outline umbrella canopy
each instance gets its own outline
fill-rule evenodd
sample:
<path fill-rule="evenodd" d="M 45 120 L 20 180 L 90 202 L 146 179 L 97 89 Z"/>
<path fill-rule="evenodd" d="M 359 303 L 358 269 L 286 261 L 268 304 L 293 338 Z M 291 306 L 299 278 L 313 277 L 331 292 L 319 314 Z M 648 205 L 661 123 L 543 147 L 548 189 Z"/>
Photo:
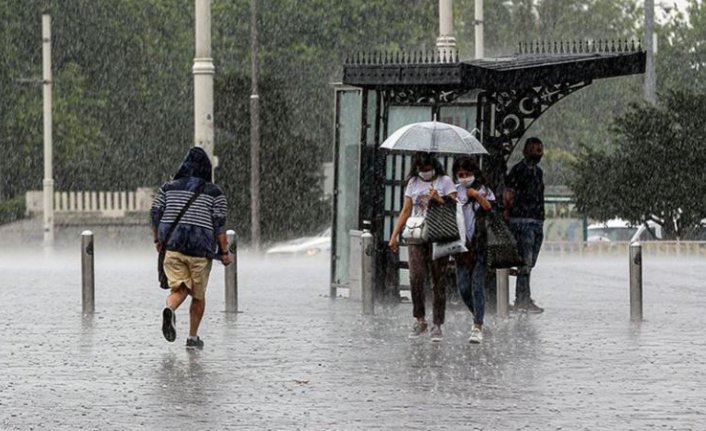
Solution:
<path fill-rule="evenodd" d="M 467 130 L 450 124 L 434 121 L 409 124 L 398 129 L 383 142 L 381 147 L 393 151 L 400 151 L 457 154 L 488 154 L 482 144 Z"/>

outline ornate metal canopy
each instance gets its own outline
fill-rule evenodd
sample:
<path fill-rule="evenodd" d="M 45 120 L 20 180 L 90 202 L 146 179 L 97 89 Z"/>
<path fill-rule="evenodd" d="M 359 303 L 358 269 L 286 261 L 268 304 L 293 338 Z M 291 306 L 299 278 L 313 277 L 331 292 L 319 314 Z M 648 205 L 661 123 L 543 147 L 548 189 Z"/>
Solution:
<path fill-rule="evenodd" d="M 571 42 L 521 44 L 519 52 L 511 56 L 465 61 L 422 52 L 408 53 L 377 53 L 359 54 L 347 60 L 344 66 L 343 83 L 355 86 L 372 89 L 423 87 L 460 90 L 482 89 L 488 91 L 506 91 L 565 82 L 575 82 L 642 73 L 645 66 L 645 52 L 633 42 L 582 42 Z"/>
<path fill-rule="evenodd" d="M 478 128 L 482 131 L 483 141 L 491 156 L 490 171 L 504 172 L 504 164 L 528 127 L 545 111 L 564 97 L 600 79 L 643 73 L 645 69 L 646 54 L 638 43 L 625 41 L 573 41 L 569 42 L 540 42 L 520 44 L 516 55 L 467 61 L 433 52 L 372 53 L 360 54 L 348 58 L 344 66 L 343 83 L 380 93 L 386 103 L 401 104 L 451 104 L 460 96 L 474 90 L 478 92 Z"/>

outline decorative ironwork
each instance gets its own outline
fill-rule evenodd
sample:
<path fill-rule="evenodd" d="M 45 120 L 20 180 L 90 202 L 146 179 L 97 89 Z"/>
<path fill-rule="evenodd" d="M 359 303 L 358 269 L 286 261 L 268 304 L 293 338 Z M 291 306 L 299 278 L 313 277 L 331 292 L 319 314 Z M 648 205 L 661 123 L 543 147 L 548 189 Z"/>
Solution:
<path fill-rule="evenodd" d="M 643 52 L 642 43 L 638 41 L 625 39 L 611 40 L 597 39 L 599 40 L 545 41 L 519 42 L 517 55 L 527 54 L 531 55 L 538 54 L 563 54 L 626 53 Z M 349 66 L 384 65 L 419 64 L 436 64 L 459 63 L 458 51 L 451 49 L 436 49 L 420 51 L 386 51 L 358 52 L 345 58 L 344 65 Z"/>
<path fill-rule="evenodd" d="M 643 48 L 638 40 L 637 45 L 634 40 L 615 40 L 611 41 L 598 39 L 600 40 L 572 41 L 543 41 L 523 42 L 519 43 L 518 54 L 574 54 L 597 53 L 627 53 L 642 52 Z"/>
<path fill-rule="evenodd" d="M 492 126 L 496 144 L 503 157 L 507 160 L 524 133 L 531 125 L 537 119 L 550 107 L 568 95 L 589 85 L 593 82 L 588 80 L 583 82 L 549 84 L 522 90 L 512 90 L 503 92 L 483 93 L 479 96 L 492 106 L 495 112 L 495 124 Z"/>
<path fill-rule="evenodd" d="M 431 87 L 418 87 L 412 88 L 408 87 L 399 89 L 391 88 L 383 91 L 383 96 L 387 104 L 401 105 L 428 104 L 435 105 L 440 103 L 444 104 L 451 103 L 467 92 L 467 90 L 452 89 L 448 90 Z"/>
<path fill-rule="evenodd" d="M 347 56 L 343 64 L 349 66 L 374 65 L 395 65 L 418 64 L 438 64 L 459 63 L 459 59 L 457 51 L 449 49 L 443 49 L 441 50 L 409 51 L 399 51 L 391 52 L 387 51 L 357 52 L 351 56 Z"/>
<path fill-rule="evenodd" d="M 558 54 L 615 53 L 632 53 L 644 51 L 640 41 L 621 39 L 611 41 L 599 39 L 598 40 L 548 41 L 519 42 L 517 54 Z M 357 52 L 353 55 L 345 58 L 344 65 L 394 65 L 417 64 L 436 64 L 459 63 L 460 59 L 456 50 L 448 49 L 436 50 L 410 51 L 383 51 Z"/>

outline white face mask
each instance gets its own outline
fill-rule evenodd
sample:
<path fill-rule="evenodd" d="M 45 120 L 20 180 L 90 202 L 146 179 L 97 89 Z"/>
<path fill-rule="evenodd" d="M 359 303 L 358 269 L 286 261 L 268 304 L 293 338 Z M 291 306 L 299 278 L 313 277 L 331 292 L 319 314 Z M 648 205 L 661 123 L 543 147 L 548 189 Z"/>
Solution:
<path fill-rule="evenodd" d="M 459 182 L 466 187 L 470 187 L 475 180 L 475 177 L 473 176 L 468 176 L 470 177 L 463 178 L 459 178 Z"/>
<path fill-rule="evenodd" d="M 430 170 L 426 171 L 421 171 L 419 172 L 419 176 L 422 180 L 427 181 L 431 180 L 432 179 L 434 174 L 434 170 Z"/>

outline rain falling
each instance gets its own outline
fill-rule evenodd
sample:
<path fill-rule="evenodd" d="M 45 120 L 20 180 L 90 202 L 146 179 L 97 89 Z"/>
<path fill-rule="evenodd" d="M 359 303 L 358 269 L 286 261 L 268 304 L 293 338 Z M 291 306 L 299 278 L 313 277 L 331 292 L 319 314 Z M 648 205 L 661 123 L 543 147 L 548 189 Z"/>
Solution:
<path fill-rule="evenodd" d="M 385 1 L 259 0 L 0 0 L 0 269 L 4 275 L 0 284 L 0 430 L 51 429 L 539 429 L 702 429 L 705 422 L 706 352 L 703 277 L 706 249 L 706 87 L 706 5 L 703 1 L 493 0 Z"/>

